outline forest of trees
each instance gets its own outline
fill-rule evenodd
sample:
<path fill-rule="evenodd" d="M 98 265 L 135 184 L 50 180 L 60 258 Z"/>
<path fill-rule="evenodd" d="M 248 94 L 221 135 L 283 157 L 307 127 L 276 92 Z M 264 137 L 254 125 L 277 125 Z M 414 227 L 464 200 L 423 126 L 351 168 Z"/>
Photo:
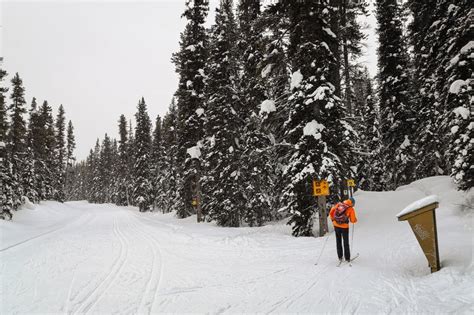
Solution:
<path fill-rule="evenodd" d="M 13 210 L 17 210 L 22 204 L 29 202 L 37 203 L 42 200 L 54 200 L 63 202 L 69 194 L 66 190 L 66 182 L 73 180 L 67 176 L 72 169 L 74 161 L 73 153 L 75 146 L 74 130 L 71 120 L 66 127 L 66 120 L 64 108 L 61 104 L 55 120 L 50 106 L 46 100 L 40 106 L 33 97 L 28 113 L 29 120 L 24 119 L 27 112 L 27 106 L 23 82 L 17 72 L 11 81 L 10 103 L 8 100 L 8 93 L 10 89 L 5 86 L 3 81 L 7 75 L 6 71 L 0 69 L 0 81 L 3 85 L 0 89 L 0 208 L 0 217 L 11 220 Z"/>
<path fill-rule="evenodd" d="M 208 0 L 187 0 L 183 17 L 188 21 L 180 39 L 180 50 L 171 57 L 179 77 L 179 85 L 166 114 L 151 121 L 144 97 L 138 101 L 134 122 L 123 115 L 118 120 L 119 140 L 106 135 L 91 149 L 87 160 L 71 164 L 73 141 L 63 145 L 64 119 L 60 113 L 54 125 L 47 103 L 38 110 L 38 115 L 48 123 L 42 131 L 46 136 L 38 145 L 27 130 L 35 128 L 33 110 L 29 124 L 15 122 L 16 112 L 25 110 L 13 87 L 10 124 L 6 124 L 4 96 L 0 110 L 0 144 L 6 142 L 7 162 L 2 164 L 1 176 L 17 176 L 21 186 L 2 186 L 17 197 L 11 199 L 16 207 L 23 192 L 31 201 L 51 198 L 137 206 L 142 211 L 175 212 L 180 219 L 196 214 L 198 220 L 216 221 L 219 226 L 237 227 L 242 225 L 259 226 L 269 221 L 288 218 L 295 236 L 310 236 L 315 215 L 319 210 L 311 188 L 312 179 L 327 179 L 331 184 L 330 203 L 342 197 L 345 179 L 355 178 L 359 188 L 366 190 L 390 190 L 420 178 L 437 175 L 450 175 L 462 191 L 473 187 L 473 124 L 471 117 L 473 54 L 471 4 L 469 0 L 409 0 L 403 6 L 396 0 L 375 0 L 378 38 L 378 75 L 374 79 L 359 61 L 365 40 L 361 16 L 368 14 L 368 1 L 330 0 L 274 1 L 264 7 L 259 0 L 221 0 L 212 27 L 205 27 L 209 6 Z"/>

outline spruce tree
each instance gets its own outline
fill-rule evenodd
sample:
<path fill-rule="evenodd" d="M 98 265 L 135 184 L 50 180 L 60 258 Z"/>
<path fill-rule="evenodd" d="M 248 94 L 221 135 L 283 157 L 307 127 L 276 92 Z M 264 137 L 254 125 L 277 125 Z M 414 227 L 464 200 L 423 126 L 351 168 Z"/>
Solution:
<path fill-rule="evenodd" d="M 473 75 L 474 71 L 474 65 L 472 58 L 474 51 L 474 45 L 472 39 L 472 3 L 468 1 L 446 1 L 441 1 L 440 8 L 447 15 L 443 22 L 448 28 L 446 33 L 449 57 L 451 57 L 444 70 L 446 80 L 442 89 L 443 113 L 440 117 L 439 124 L 443 137 L 450 168 L 449 172 L 458 185 L 459 189 L 467 190 L 474 186 L 474 137 L 472 113 L 472 91 L 474 87 Z"/>
<path fill-rule="evenodd" d="M 79 169 L 74 167 L 75 162 L 76 160 L 74 156 L 74 152 L 76 145 L 74 133 L 74 128 L 71 120 L 69 120 L 67 129 L 67 133 L 66 140 L 67 138 L 66 147 L 66 159 L 65 182 L 65 191 L 66 199 L 70 200 L 73 195 L 79 194 L 73 190 L 73 186 L 75 181 L 75 176 L 81 178 L 80 173 L 78 173 Z"/>
<path fill-rule="evenodd" d="M 206 195 L 203 203 L 205 212 L 210 220 L 216 221 L 219 225 L 224 226 L 239 227 L 242 219 L 242 209 L 246 206 L 241 185 L 242 180 L 240 158 L 242 147 L 239 129 L 242 123 L 238 113 L 239 108 L 238 96 L 235 90 L 237 72 L 235 51 L 236 35 L 236 24 L 232 8 L 233 2 L 229 0 L 222 0 L 219 7 L 216 11 L 216 21 L 211 31 L 210 50 L 210 56 L 207 66 L 206 95 L 207 99 L 206 110 L 206 124 L 205 128 L 207 141 L 205 149 L 205 161 L 206 177 L 203 183 L 202 187 Z"/>
<path fill-rule="evenodd" d="M 397 0 L 376 0 L 376 14 L 378 25 L 379 45 L 378 49 L 379 83 L 379 98 L 381 118 L 380 128 L 382 147 L 382 158 L 385 163 L 385 175 L 387 188 L 392 189 L 410 182 L 413 178 L 415 165 L 413 155 L 414 126 L 416 117 L 411 106 L 410 97 L 409 77 L 408 72 L 409 64 L 402 26 L 402 12 Z"/>
<path fill-rule="evenodd" d="M 55 149 L 54 174 L 55 196 L 55 200 L 62 202 L 64 201 L 64 183 L 66 160 L 67 155 L 66 148 L 66 143 L 65 134 L 66 130 L 65 117 L 65 113 L 63 105 L 60 105 L 55 123 Z"/>
<path fill-rule="evenodd" d="M 313 179 L 326 179 L 332 184 L 343 179 L 349 174 L 349 166 L 344 160 L 353 153 L 348 145 L 348 138 L 352 133 L 350 129 L 341 119 L 343 115 L 343 106 L 339 97 L 335 96 L 337 82 L 330 82 L 332 66 L 336 61 L 336 52 L 330 50 L 328 43 L 336 39 L 331 36 L 332 31 L 323 32 L 323 28 L 330 30 L 328 22 L 330 18 L 330 12 L 325 4 L 309 1 L 301 3 L 287 3 L 292 28 L 289 51 L 293 70 L 291 84 L 292 94 L 288 101 L 290 108 L 288 120 L 284 123 L 285 135 L 294 149 L 284 175 L 292 179 L 286 187 L 283 196 L 287 209 L 292 215 L 288 224 L 292 225 L 294 236 L 311 236 L 315 203 L 312 193 L 311 184 Z M 322 224 L 326 219 L 326 209 L 319 209 Z M 320 236 L 324 233 L 325 225 L 320 224 Z"/>
<path fill-rule="evenodd" d="M 66 155 L 66 164 L 68 167 L 72 167 L 75 161 L 74 152 L 76 145 L 74 133 L 74 128 L 71 120 L 69 120 L 67 130 L 67 134 Z"/>
<path fill-rule="evenodd" d="M 204 89 L 205 69 L 207 57 L 207 37 L 206 30 L 204 25 L 209 8 L 209 0 L 187 0 L 185 11 L 183 15 L 188 21 L 184 31 L 181 35 L 180 51 L 173 56 L 173 61 L 176 66 L 176 70 L 179 76 L 179 86 L 176 93 L 178 110 L 178 163 L 182 166 L 180 177 L 179 197 L 177 207 L 177 217 L 184 218 L 196 212 L 191 203 L 197 192 L 193 191 L 200 179 L 200 161 L 191 157 L 187 153 L 188 149 L 198 146 L 203 136 Z"/>
<path fill-rule="evenodd" d="M 112 202 L 113 190 L 114 185 L 113 170 L 114 165 L 113 162 L 113 143 L 109 136 L 106 133 L 105 135 L 100 148 L 100 152 L 98 170 L 100 187 L 99 194 L 98 203 L 108 203 Z"/>
<path fill-rule="evenodd" d="M 41 127 L 41 137 L 38 138 L 39 143 L 37 147 L 38 161 L 37 173 L 40 178 L 41 183 L 41 193 L 42 199 L 53 199 L 56 194 L 54 178 L 55 162 L 55 158 L 56 140 L 54 126 L 54 120 L 52 114 L 52 110 L 47 101 L 44 101 L 40 109 L 39 118 L 39 124 Z"/>
<path fill-rule="evenodd" d="M 5 94 L 8 92 L 8 88 L 3 86 L 3 79 L 7 74 L 6 70 L 0 69 L 0 83 L 2 83 L 0 87 L 0 185 L 0 217 L 8 219 L 12 219 L 13 201 L 12 177 L 9 157 L 7 153 L 7 149 L 6 145 L 7 141 L 8 129 L 6 98 Z"/>
<path fill-rule="evenodd" d="M 12 93 L 10 97 L 12 102 L 8 108 L 10 111 L 10 125 L 7 142 L 7 149 L 9 152 L 12 165 L 12 179 L 13 197 L 14 195 L 13 204 L 15 209 L 21 205 L 24 193 L 22 180 L 27 180 L 23 175 L 24 170 L 26 170 L 27 158 L 27 136 L 26 123 L 23 116 L 26 112 L 24 94 L 25 92 L 22 81 L 17 72 L 11 81 L 12 85 Z"/>
<path fill-rule="evenodd" d="M 238 107 L 239 117 L 243 122 L 244 126 L 241 138 L 242 146 L 242 188 L 245 198 L 245 207 L 244 220 L 250 225 L 260 225 L 272 219 L 271 208 L 272 204 L 271 197 L 273 188 L 271 184 L 273 171 L 271 164 L 272 152 L 268 149 L 272 144 L 262 127 L 262 118 L 259 114 L 264 101 L 274 103 L 274 100 L 267 100 L 264 80 L 261 75 L 261 64 L 264 59 L 265 48 L 267 43 L 263 37 L 264 24 L 259 21 L 260 15 L 260 0 L 242 0 L 238 5 L 239 37 L 238 44 L 240 71 L 238 82 L 240 106 Z"/>
<path fill-rule="evenodd" d="M 152 167 L 151 168 L 152 179 L 153 189 L 153 209 L 163 209 L 164 204 L 160 194 L 163 189 L 162 184 L 164 167 L 163 162 L 164 157 L 163 154 L 162 126 L 161 117 L 158 115 L 156 119 L 155 126 L 153 133 L 151 160 Z"/>
<path fill-rule="evenodd" d="M 130 180 L 129 167 L 128 168 L 129 162 L 128 139 L 127 122 L 125 116 L 121 114 L 119 121 L 119 140 L 118 153 L 119 157 L 117 175 L 117 193 L 116 204 L 120 206 L 125 206 L 129 204 L 129 197 L 130 193 L 128 189 L 128 181 Z"/>
<path fill-rule="evenodd" d="M 138 110 L 135 116 L 136 118 L 135 140 L 134 144 L 135 162 L 133 170 L 134 176 L 134 186 L 133 195 L 136 204 L 139 208 L 140 212 L 149 211 L 152 203 L 152 190 L 150 166 L 151 138 L 151 122 L 147 112 L 147 108 L 143 97 L 138 104 Z"/>
<path fill-rule="evenodd" d="M 160 185 L 162 188 L 160 193 L 157 198 L 163 203 L 162 208 L 162 212 L 170 212 L 176 210 L 176 203 L 178 197 L 177 190 L 178 185 L 177 158 L 178 145 L 177 138 L 177 112 L 174 98 L 173 98 L 168 111 L 163 119 L 162 130 L 162 140 L 163 154 L 162 158 L 163 162 L 163 173 Z"/>
<path fill-rule="evenodd" d="M 419 179 L 429 176 L 441 175 L 447 173 L 447 163 L 443 157 L 443 136 L 437 123 L 442 111 L 442 102 L 438 98 L 439 92 L 436 86 L 435 74 L 440 62 L 440 55 L 445 55 L 445 47 L 442 47 L 447 39 L 440 30 L 435 22 L 441 17 L 436 13 L 437 9 L 436 1 L 428 1 L 410 0 L 408 6 L 414 15 L 409 27 L 410 42 L 413 47 L 413 70 L 414 74 L 412 87 L 414 98 L 413 106 L 417 117 L 416 123 L 417 127 L 416 132 L 417 136 L 415 144 L 417 164 L 415 170 L 415 178 Z"/>
<path fill-rule="evenodd" d="M 89 201 L 95 203 L 100 203 L 101 201 L 102 182 L 100 174 L 100 155 L 101 149 L 99 139 L 97 139 L 95 145 L 94 150 L 91 150 L 90 157 L 90 177 L 89 181 L 90 185 L 89 192 Z"/>

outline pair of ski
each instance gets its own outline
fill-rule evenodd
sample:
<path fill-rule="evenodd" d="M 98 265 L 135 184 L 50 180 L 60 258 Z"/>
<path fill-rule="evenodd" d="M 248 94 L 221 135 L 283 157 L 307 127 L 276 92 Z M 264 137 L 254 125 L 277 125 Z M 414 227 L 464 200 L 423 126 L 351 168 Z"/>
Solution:
<path fill-rule="evenodd" d="M 340 267 L 345 263 L 347 263 L 351 268 L 352 266 L 352 262 L 359 257 L 359 253 L 357 253 L 354 257 L 350 259 L 351 260 L 347 262 L 343 260 L 339 261 L 339 262 L 336 266 L 336 267 Z"/>

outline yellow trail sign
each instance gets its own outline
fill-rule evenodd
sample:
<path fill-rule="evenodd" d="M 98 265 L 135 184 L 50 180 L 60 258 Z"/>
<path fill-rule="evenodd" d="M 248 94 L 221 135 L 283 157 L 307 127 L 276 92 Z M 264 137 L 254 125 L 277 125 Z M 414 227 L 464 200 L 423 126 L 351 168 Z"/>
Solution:
<path fill-rule="evenodd" d="M 325 196 L 329 195 L 329 186 L 327 181 L 325 180 L 313 180 L 313 196 Z"/>

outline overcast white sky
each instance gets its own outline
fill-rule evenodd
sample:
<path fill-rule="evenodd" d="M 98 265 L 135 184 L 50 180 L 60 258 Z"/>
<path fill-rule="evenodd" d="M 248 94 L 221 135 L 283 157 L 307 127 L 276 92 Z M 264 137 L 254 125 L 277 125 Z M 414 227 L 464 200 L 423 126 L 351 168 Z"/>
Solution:
<path fill-rule="evenodd" d="M 1 1 L 1 18 L 2 32 L 0 40 L 0 51 L 4 59 L 4 67 L 11 76 L 17 71 L 22 78 L 26 89 L 27 103 L 34 95 L 40 103 L 45 99 L 56 109 L 61 103 L 65 107 L 67 118 L 72 120 L 75 128 L 77 146 L 76 157 L 83 160 L 95 143 L 97 137 L 102 138 L 105 133 L 117 137 L 117 122 L 121 113 L 125 114 L 129 119 L 133 119 L 138 99 L 144 95 L 153 122 L 158 114 L 164 115 L 177 86 L 178 79 L 174 71 L 174 65 L 170 62 L 171 54 L 178 50 L 179 36 L 186 22 L 180 18 L 184 8 L 185 0 L 115 1 L 102 0 L 92 1 Z M 373 75 L 376 71 L 375 44 L 371 36 L 368 56 L 363 58 L 368 64 Z M 218 0 L 211 0 L 211 17 L 212 21 Z M 373 28 L 368 32 L 373 34 Z"/>

